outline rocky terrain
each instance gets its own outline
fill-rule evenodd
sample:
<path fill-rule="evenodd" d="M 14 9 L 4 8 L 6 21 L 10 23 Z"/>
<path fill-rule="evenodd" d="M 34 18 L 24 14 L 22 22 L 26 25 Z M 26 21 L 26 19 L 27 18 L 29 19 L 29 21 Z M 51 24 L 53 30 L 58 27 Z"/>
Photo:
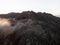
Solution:
<path fill-rule="evenodd" d="M 45 13 L 40 12 L 36 12 L 38 13 L 31 11 L 25 11 L 21 13 L 12 13 L 4 14 L 0 14 L 0 18 L 9 19 L 7 20 L 11 23 L 8 24 L 10 24 L 9 28 L 7 27 L 6 26 L 6 30 L 5 32 L 4 29 L 0 29 L 0 31 L 1 32 L 0 35 L 0 45 L 60 45 L 60 18 L 57 17 L 52 15 L 52 14 L 47 13 L 43 12 Z M 3 30 L 2 32 L 1 30 Z M 3 28 L 4 28 L 4 27 L 3 26 Z"/>

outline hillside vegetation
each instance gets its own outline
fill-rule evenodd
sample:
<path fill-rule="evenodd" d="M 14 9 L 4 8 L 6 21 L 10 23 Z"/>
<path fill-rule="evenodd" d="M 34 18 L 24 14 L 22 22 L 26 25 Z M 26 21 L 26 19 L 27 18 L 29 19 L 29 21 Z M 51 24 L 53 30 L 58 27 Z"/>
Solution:
<path fill-rule="evenodd" d="M 43 12 L 36 12 L 38 13 L 31 11 L 25 11 L 21 13 L 15 13 L 11 12 L 13 13 L 4 14 L 0 14 L 0 18 L 4 18 L 9 20 L 11 24 L 10 23 L 9 29 L 5 29 L 8 31 L 4 31 L 6 32 L 8 33 L 2 33 L 4 30 L 4 29 L 2 29 L 3 31 L 0 31 L 1 32 L 0 35 L 0 45 L 60 45 L 60 18 L 57 17 L 52 15 L 53 14 L 45 13 L 47 12 L 41 13 Z"/>

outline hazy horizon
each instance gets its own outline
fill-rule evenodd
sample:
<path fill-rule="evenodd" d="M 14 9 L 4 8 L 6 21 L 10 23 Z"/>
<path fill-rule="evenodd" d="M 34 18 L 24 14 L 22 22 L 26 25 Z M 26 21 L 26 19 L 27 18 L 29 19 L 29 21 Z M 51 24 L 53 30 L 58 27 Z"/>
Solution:
<path fill-rule="evenodd" d="M 30 11 L 41 12 L 45 12 L 50 13 L 54 15 L 60 15 L 60 7 L 59 3 L 60 5 L 60 0 L 0 0 L 0 14 L 4 14 L 12 12 L 19 12 L 19 13 L 23 11 Z"/>

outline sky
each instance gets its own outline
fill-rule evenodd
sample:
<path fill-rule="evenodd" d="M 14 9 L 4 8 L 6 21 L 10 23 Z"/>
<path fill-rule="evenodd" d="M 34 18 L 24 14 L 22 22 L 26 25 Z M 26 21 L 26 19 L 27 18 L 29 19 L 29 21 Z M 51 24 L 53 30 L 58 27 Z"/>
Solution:
<path fill-rule="evenodd" d="M 50 13 L 54 15 L 60 15 L 60 0 L 0 0 L 0 14 L 3 14 L 13 12 L 19 12 L 28 11 L 41 12 L 45 12 Z"/>

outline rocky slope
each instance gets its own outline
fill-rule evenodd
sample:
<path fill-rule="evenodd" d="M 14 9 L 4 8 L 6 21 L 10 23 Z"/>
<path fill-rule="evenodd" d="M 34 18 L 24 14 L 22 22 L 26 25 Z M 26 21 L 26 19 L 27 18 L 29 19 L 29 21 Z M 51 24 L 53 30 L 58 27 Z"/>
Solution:
<path fill-rule="evenodd" d="M 52 14 L 49 14 L 49 13 L 41 13 L 41 12 L 36 13 L 32 11 L 26 11 L 21 13 L 9 13 L 9 14 L 6 14 L 6 16 L 2 18 L 6 18 L 9 19 L 11 21 L 11 25 L 9 29 L 14 31 L 11 32 L 10 34 L 8 34 L 7 36 L 4 36 L 5 34 L 3 34 L 3 36 L 1 35 L 0 36 L 4 38 L 0 38 L 0 43 L 1 45 L 60 45 L 60 18 L 54 16 Z M 12 27 L 12 28 L 11 27 Z M 10 28 L 11 28 L 11 29 Z M 1 32 L 1 31 L 0 31 Z"/>

